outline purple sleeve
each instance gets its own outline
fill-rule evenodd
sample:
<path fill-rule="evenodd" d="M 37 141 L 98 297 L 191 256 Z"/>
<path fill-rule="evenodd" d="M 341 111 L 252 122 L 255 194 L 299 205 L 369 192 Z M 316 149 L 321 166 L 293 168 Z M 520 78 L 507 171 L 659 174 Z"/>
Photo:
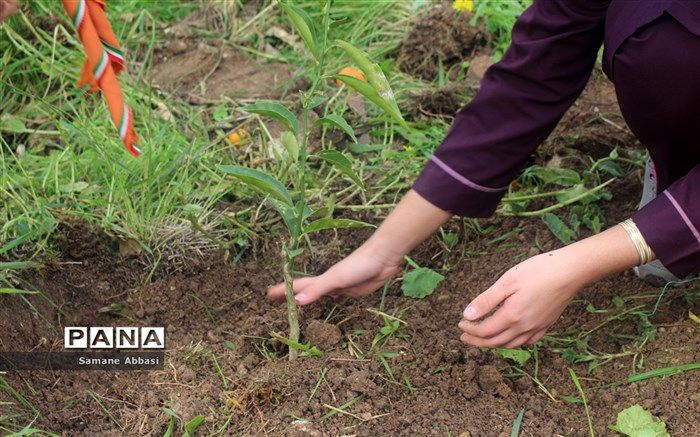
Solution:
<path fill-rule="evenodd" d="M 686 176 L 677 181 L 633 216 L 633 220 L 658 258 L 666 268 L 679 278 L 684 278 L 689 275 L 700 271 L 700 205 L 698 201 L 700 197 L 700 164 L 691 170 Z"/>
<path fill-rule="evenodd" d="M 605 12 L 609 1 L 571 0 L 563 1 L 537 0 L 518 19 L 512 33 L 512 43 L 500 62 L 493 65 L 485 74 L 479 91 L 471 103 L 460 111 L 444 141 L 432 156 L 413 187 L 423 198 L 441 209 L 464 216 L 483 217 L 493 214 L 508 186 L 531 154 L 546 138 L 586 85 L 603 40 Z"/>

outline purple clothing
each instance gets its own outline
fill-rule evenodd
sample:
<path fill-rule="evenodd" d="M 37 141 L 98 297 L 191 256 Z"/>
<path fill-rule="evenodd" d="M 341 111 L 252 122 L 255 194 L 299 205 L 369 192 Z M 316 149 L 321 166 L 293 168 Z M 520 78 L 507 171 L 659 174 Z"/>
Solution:
<path fill-rule="evenodd" d="M 509 185 L 534 151 L 546 138 L 583 90 L 590 76 L 601 44 L 605 43 L 602 68 L 614 84 L 623 115 L 630 128 L 648 149 L 656 167 L 660 193 L 657 198 L 635 214 L 633 219 L 661 262 L 679 278 L 700 271 L 700 86 L 700 1 L 564 0 L 536 0 L 518 20 L 513 30 L 512 43 L 500 62 L 488 68 L 475 99 L 458 113 L 451 129 L 413 186 L 419 194 L 438 207 L 459 215 L 483 217 L 493 214 Z"/>

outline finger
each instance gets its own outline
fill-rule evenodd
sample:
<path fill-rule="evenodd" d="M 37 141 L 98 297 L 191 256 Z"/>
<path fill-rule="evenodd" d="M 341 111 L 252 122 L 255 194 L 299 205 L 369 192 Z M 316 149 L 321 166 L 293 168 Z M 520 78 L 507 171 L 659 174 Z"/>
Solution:
<path fill-rule="evenodd" d="M 267 298 L 271 300 L 281 300 L 285 298 L 286 290 L 286 284 L 283 282 L 275 285 L 267 289 Z M 316 277 L 302 277 L 304 278 L 295 279 L 292 286 L 295 294 L 300 292 L 316 279 Z"/>
<path fill-rule="evenodd" d="M 546 333 L 547 329 L 542 330 L 537 332 L 529 338 L 526 342 L 527 345 L 532 345 L 538 342 Z"/>
<path fill-rule="evenodd" d="M 495 337 L 487 339 L 482 338 L 465 333 L 460 336 L 460 340 L 465 343 L 477 347 L 492 348 L 501 347 L 516 338 L 520 333 L 512 330 L 508 330 Z"/>
<path fill-rule="evenodd" d="M 516 337 L 515 339 L 508 343 L 504 345 L 504 347 L 509 349 L 521 347 L 521 346 L 526 345 L 528 340 L 534 335 L 534 331 L 530 331 Z"/>
<path fill-rule="evenodd" d="M 463 315 L 467 320 L 472 321 L 476 320 L 488 314 L 515 291 L 511 288 L 506 286 L 501 279 L 493 285 L 474 299 L 465 309 Z"/>
<path fill-rule="evenodd" d="M 480 322 L 474 322 L 464 319 L 459 323 L 459 327 L 466 333 L 481 338 L 491 338 L 500 334 L 513 326 L 513 322 L 509 318 L 504 308 L 501 308 L 488 318 Z"/>

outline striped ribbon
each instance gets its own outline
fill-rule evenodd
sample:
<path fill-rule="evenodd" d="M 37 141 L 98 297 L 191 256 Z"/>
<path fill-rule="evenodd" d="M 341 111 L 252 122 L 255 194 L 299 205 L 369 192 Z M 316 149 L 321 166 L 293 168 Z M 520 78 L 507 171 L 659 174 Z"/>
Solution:
<path fill-rule="evenodd" d="M 72 19 L 86 52 L 87 56 L 78 84 L 78 88 L 88 84 L 91 92 L 101 90 L 111 115 L 112 120 L 119 133 L 120 137 L 128 151 L 134 156 L 139 156 L 141 152 L 137 145 L 138 139 L 133 126 L 133 114 L 124 97 L 116 76 L 124 69 L 125 63 L 123 54 L 105 12 L 105 0 L 62 0 L 64 8 Z"/>

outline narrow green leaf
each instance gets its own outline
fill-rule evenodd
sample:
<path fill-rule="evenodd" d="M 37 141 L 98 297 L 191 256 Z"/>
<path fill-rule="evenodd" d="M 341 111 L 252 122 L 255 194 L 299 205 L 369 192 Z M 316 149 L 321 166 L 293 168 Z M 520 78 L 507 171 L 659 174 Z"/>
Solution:
<path fill-rule="evenodd" d="M 205 422 L 205 417 L 201 415 L 196 416 L 185 424 L 185 430 L 184 437 L 189 437 Z"/>
<path fill-rule="evenodd" d="M 248 185 L 266 194 L 290 207 L 293 206 L 291 195 L 285 186 L 279 181 L 270 175 L 261 171 L 237 165 L 218 165 L 217 168 L 223 172 L 231 175 L 239 179 Z"/>
<path fill-rule="evenodd" d="M 352 162 L 344 155 L 338 151 L 329 149 L 327 150 L 323 150 L 316 154 L 315 156 L 320 159 L 330 163 L 339 171 L 343 174 L 352 179 L 355 184 L 364 189 L 364 183 L 354 171 L 352 168 Z"/>
<path fill-rule="evenodd" d="M 297 139 L 295 135 L 292 132 L 286 131 L 281 134 L 281 141 L 283 145 L 287 151 L 289 156 L 294 163 L 298 162 L 299 152 L 299 147 Z"/>
<path fill-rule="evenodd" d="M 281 104 L 276 102 L 257 102 L 241 108 L 247 112 L 268 116 L 273 118 L 281 123 L 291 130 L 294 135 L 297 135 L 299 130 L 297 118 L 291 111 Z"/>
<path fill-rule="evenodd" d="M 408 126 L 402 116 L 399 109 L 380 96 L 374 88 L 368 83 L 347 75 L 335 75 L 334 78 L 343 82 L 353 89 L 361 94 L 366 98 L 376 104 L 398 123 L 407 128 Z"/>
<path fill-rule="evenodd" d="M 322 218 L 314 221 L 304 228 L 304 234 L 308 234 L 319 231 L 331 229 L 350 228 L 370 227 L 374 227 L 374 225 L 360 221 L 348 219 L 344 219 Z"/>
<path fill-rule="evenodd" d="M 445 279 L 444 276 L 428 268 L 422 267 L 413 270 L 404 276 L 401 288 L 405 296 L 413 298 L 422 299 L 432 294 L 440 283 Z"/>
<path fill-rule="evenodd" d="M 572 243 L 575 237 L 574 233 L 559 217 L 554 214 L 550 213 L 545 213 L 542 218 L 545 223 L 553 234 L 561 241 L 567 245 Z"/>
<path fill-rule="evenodd" d="M 511 437 L 517 437 L 520 435 L 520 431 L 524 414 L 525 409 L 521 409 L 519 413 L 513 423 L 511 431 Z"/>
<path fill-rule="evenodd" d="M 312 20 L 304 10 L 294 5 L 284 2 L 280 2 L 280 5 L 285 11 L 289 17 L 298 33 L 313 56 L 317 59 L 319 58 L 316 39 L 316 32 Z"/>
<path fill-rule="evenodd" d="M 372 62 L 367 53 L 357 48 L 348 42 L 340 40 L 336 40 L 336 45 L 342 49 L 362 71 L 367 79 L 368 83 L 372 86 L 379 96 L 384 100 L 397 112 L 399 111 L 393 92 L 386 77 L 378 64 Z"/>
<path fill-rule="evenodd" d="M 0 288 L 0 294 L 19 295 L 25 295 L 38 294 L 38 292 L 36 291 L 29 291 L 12 288 Z"/>
<path fill-rule="evenodd" d="M 331 114 L 329 115 L 318 119 L 314 122 L 314 126 L 323 125 L 331 125 L 342 130 L 346 134 L 352 138 L 354 142 L 358 142 L 353 129 L 346 121 L 341 115 L 335 114 Z"/>

